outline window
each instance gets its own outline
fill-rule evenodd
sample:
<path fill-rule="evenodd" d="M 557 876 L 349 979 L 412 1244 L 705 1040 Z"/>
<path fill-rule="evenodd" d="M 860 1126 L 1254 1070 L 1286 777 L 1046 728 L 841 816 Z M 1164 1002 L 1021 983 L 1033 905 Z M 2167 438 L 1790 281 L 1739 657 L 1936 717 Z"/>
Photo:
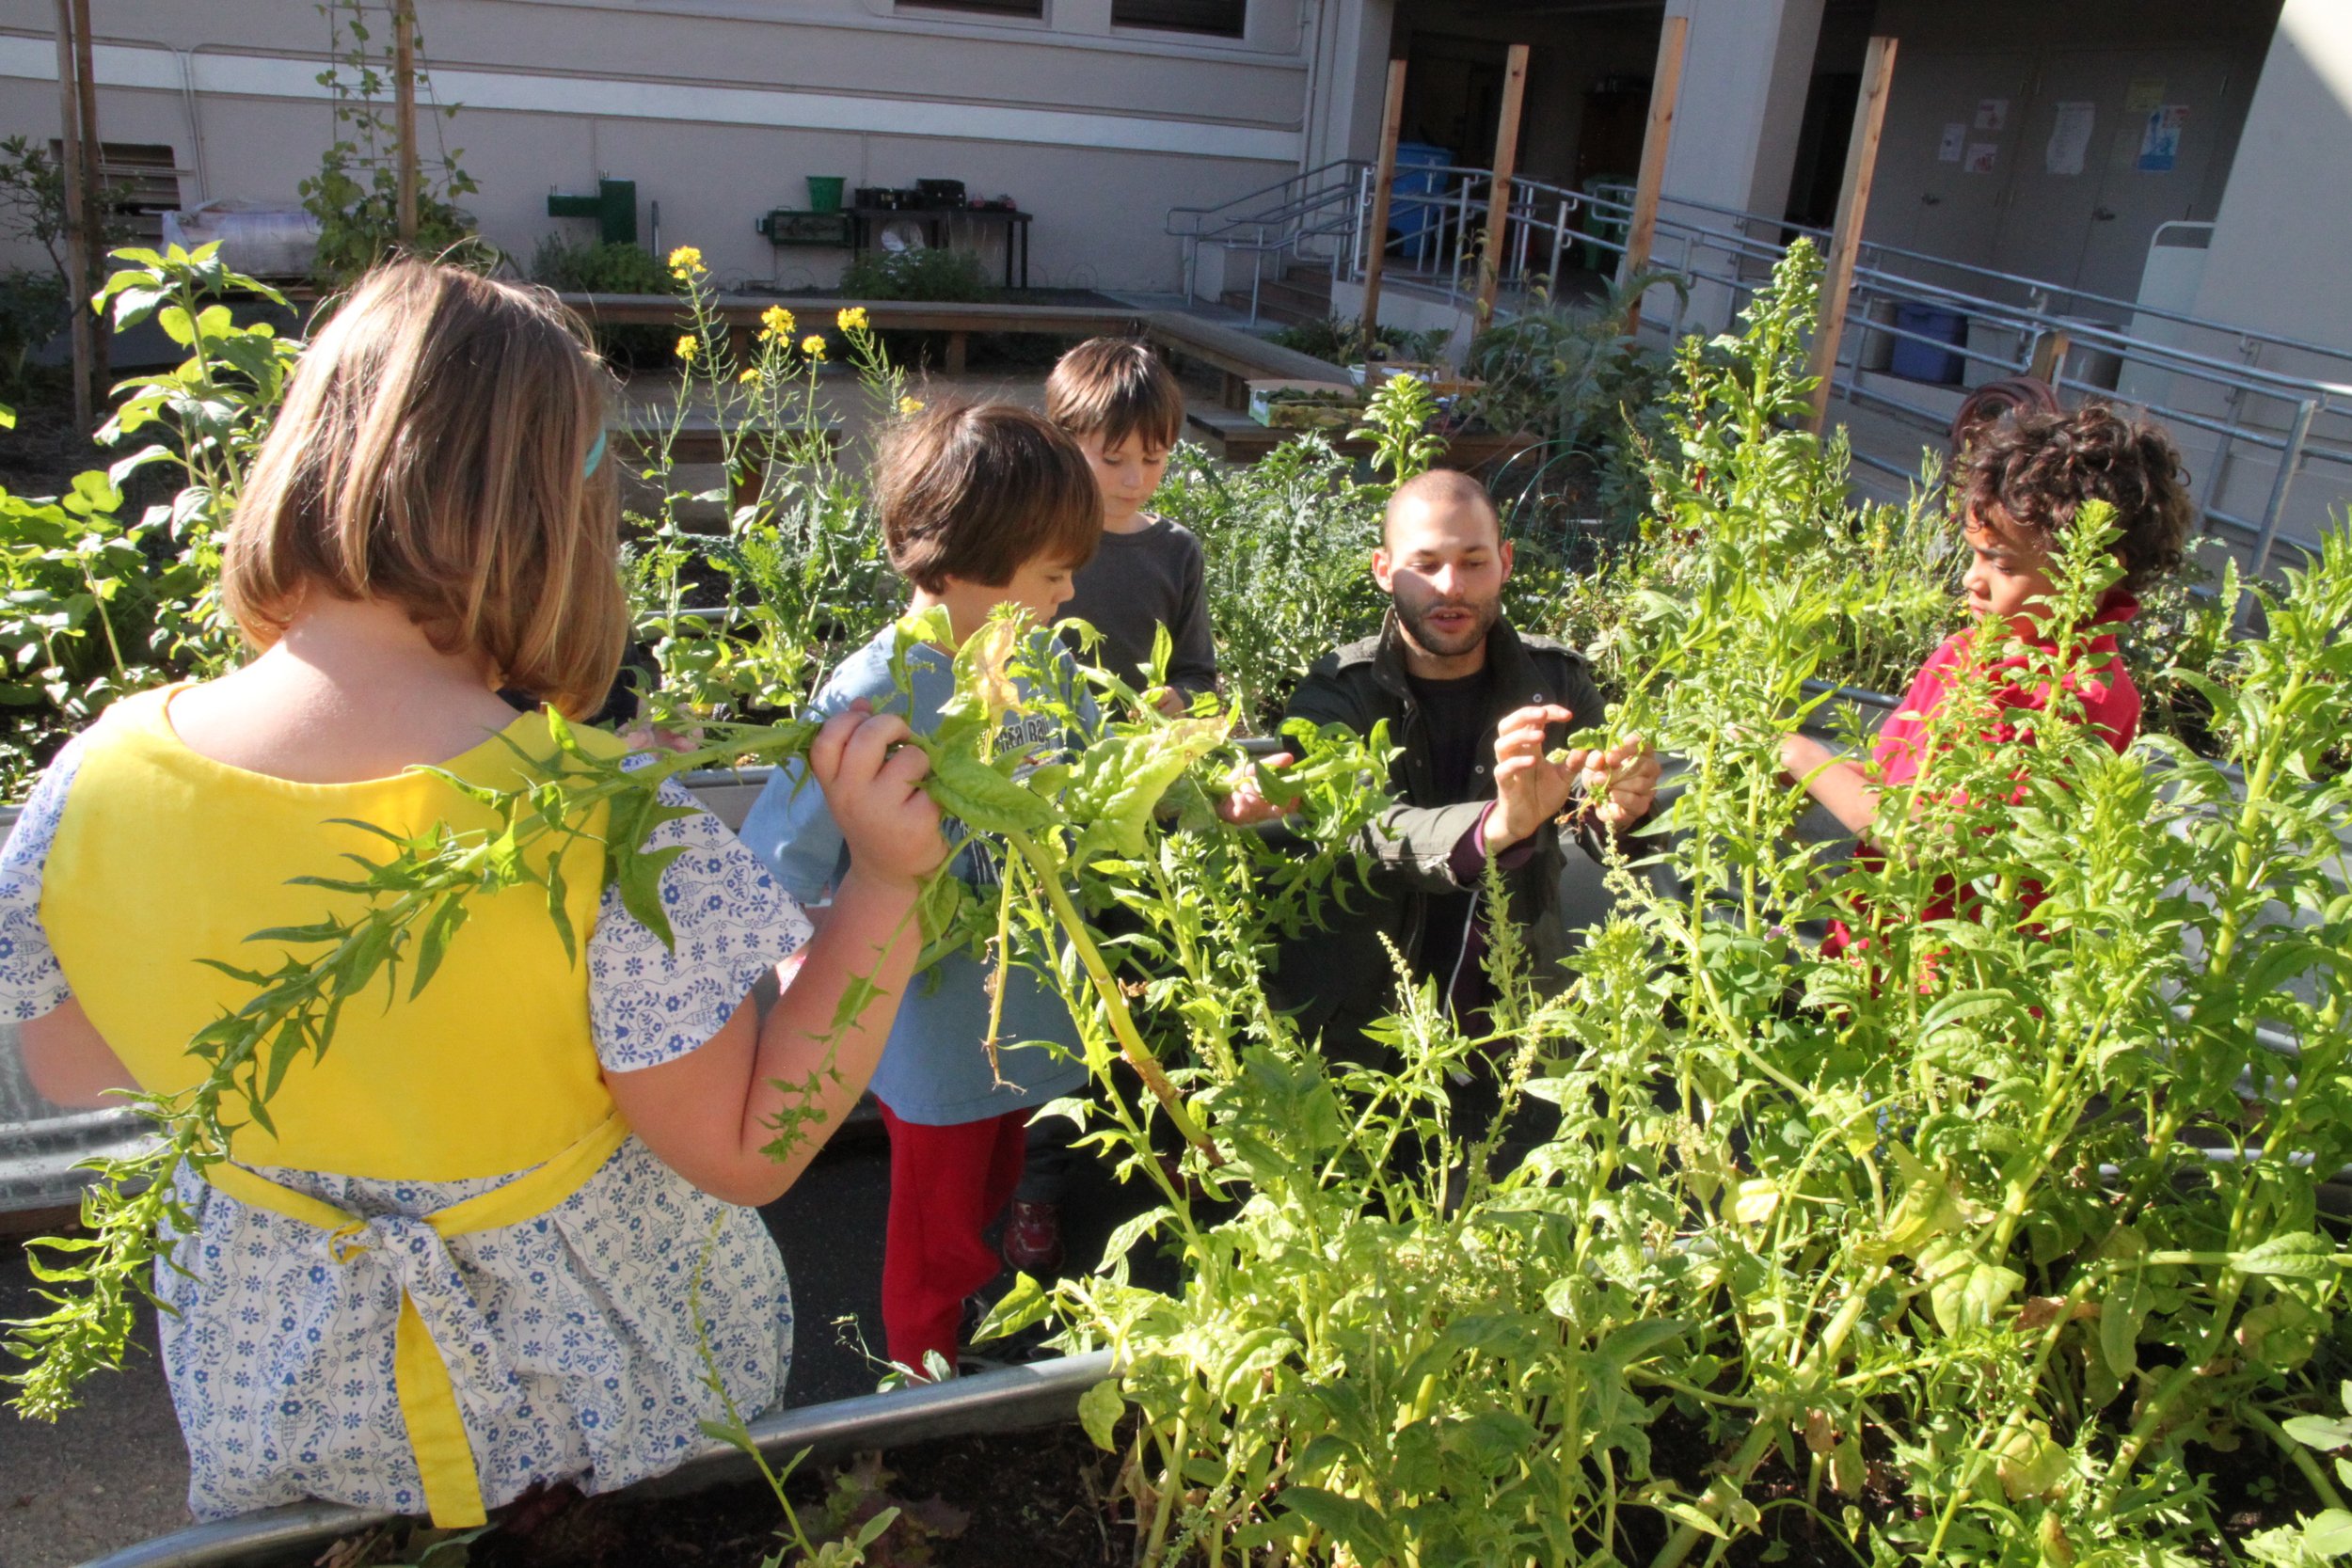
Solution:
<path fill-rule="evenodd" d="M 1044 0 L 897 0 L 897 10 L 938 10 L 977 13 L 983 15 L 1042 20 Z"/>
<path fill-rule="evenodd" d="M 1113 0 L 1111 20 L 1115 25 L 1200 33 L 1238 39 L 1245 35 L 1247 0 Z"/>
<path fill-rule="evenodd" d="M 161 214 L 181 208 L 179 175 L 174 150 L 168 145 L 102 142 L 97 179 L 107 206 L 111 230 L 143 242 L 160 243 L 162 236 Z M 51 138 L 52 156 L 62 166 L 63 149 L 61 140 Z"/>

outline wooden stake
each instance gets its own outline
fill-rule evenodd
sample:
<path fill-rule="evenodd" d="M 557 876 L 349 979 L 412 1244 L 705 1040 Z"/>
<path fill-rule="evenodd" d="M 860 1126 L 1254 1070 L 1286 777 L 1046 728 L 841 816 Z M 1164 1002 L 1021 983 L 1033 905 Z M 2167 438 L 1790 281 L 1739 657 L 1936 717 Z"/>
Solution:
<path fill-rule="evenodd" d="M 1809 427 L 1818 435 L 1825 420 L 1845 313 L 1867 214 L 1898 44 L 1894 37 L 1875 36 L 1869 40 L 1861 91 L 1853 123 L 1826 274 L 1820 297 L 1820 311 L 1808 372 L 1819 379 L 1812 394 Z"/>
<path fill-rule="evenodd" d="M 418 183 L 419 173 L 415 97 L 415 31 L 414 0 L 393 0 L 395 119 L 397 164 L 397 235 L 404 249 L 413 246 L 417 230 Z"/>
<path fill-rule="evenodd" d="M 85 434 L 95 428 L 97 367 L 95 322 L 87 302 L 95 291 L 92 271 L 92 238 L 87 185 L 84 176 L 83 116 L 80 90 L 83 81 L 76 41 L 74 0 L 56 0 L 56 38 L 60 85 L 61 175 L 65 211 L 66 264 L 75 422 Z"/>
<path fill-rule="evenodd" d="M 1497 295 L 1510 206 L 1510 186 L 1515 167 L 1530 48 L 1527 44 L 1515 43 L 1510 46 L 1492 172 L 1492 184 L 1480 272 L 1480 289 L 1471 332 L 1473 338 L 1490 325 Z"/>
<path fill-rule="evenodd" d="M 2071 335 L 2065 332 L 2053 330 L 2042 334 L 2037 342 L 2026 374 L 2046 383 L 2055 390 L 2071 345 Z"/>
<path fill-rule="evenodd" d="M 1640 171 L 1618 280 L 1620 285 L 1646 270 L 1653 244 L 1663 177 L 1675 119 L 1689 19 L 1675 15 L 1664 21 L 1654 76 Z M 1626 332 L 1629 338 L 1639 331 L 1640 301 L 1636 299 L 1628 313 Z"/>
<path fill-rule="evenodd" d="M 1371 347 L 1378 341 L 1378 311 L 1396 154 L 1401 130 L 1406 66 L 1403 58 L 1390 61 L 1381 141 L 1375 175 L 1369 242 L 1370 245 L 1359 320 L 1365 338 L 1367 360 L 1371 359 Z"/>

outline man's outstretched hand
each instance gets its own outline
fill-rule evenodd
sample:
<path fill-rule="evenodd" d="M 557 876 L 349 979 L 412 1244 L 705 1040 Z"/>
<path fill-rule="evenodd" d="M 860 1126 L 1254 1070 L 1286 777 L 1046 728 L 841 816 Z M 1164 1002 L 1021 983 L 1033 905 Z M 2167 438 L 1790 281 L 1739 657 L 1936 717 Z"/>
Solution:
<path fill-rule="evenodd" d="M 1503 718 L 1497 734 L 1495 773 L 1497 800 L 1486 819 L 1485 837 L 1487 849 L 1498 852 L 1529 838 L 1565 808 L 1574 789 L 1581 753 L 1572 753 L 1565 763 L 1549 761 L 1544 741 L 1549 725 L 1572 722 L 1573 710 L 1555 705 L 1537 705 L 1518 709 Z"/>
<path fill-rule="evenodd" d="M 1486 820 L 1486 843 L 1496 851 L 1524 840 L 1566 809 L 1581 781 L 1597 821 L 1616 832 L 1639 820 L 1652 809 L 1662 768 L 1657 753 L 1641 736 L 1630 736 L 1611 749 L 1565 751 L 1556 761 L 1547 755 L 1543 738 L 1548 726 L 1572 721 L 1572 710 L 1553 705 L 1524 707 L 1505 717 L 1499 730 L 1496 748 L 1497 803 Z"/>
<path fill-rule="evenodd" d="M 1597 802 L 1594 814 L 1603 825 L 1617 832 L 1640 820 L 1653 807 L 1662 767 L 1655 750 L 1642 736 L 1629 736 L 1615 747 L 1585 753 L 1581 766 L 1587 776 L 1586 794 Z"/>

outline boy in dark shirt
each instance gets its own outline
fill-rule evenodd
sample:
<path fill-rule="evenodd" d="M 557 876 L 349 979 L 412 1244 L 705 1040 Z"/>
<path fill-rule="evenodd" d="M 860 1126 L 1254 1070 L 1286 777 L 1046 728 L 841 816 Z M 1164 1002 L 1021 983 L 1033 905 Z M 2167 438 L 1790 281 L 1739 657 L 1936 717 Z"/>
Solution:
<path fill-rule="evenodd" d="M 1173 646 L 1165 687 L 1153 698 L 1164 712 L 1180 713 L 1198 692 L 1215 690 L 1216 670 L 1206 609 L 1203 549 L 1190 531 L 1142 510 L 1159 485 L 1185 419 L 1181 388 L 1151 346 L 1138 339 L 1094 338 L 1059 359 L 1047 383 L 1045 416 L 1085 451 L 1103 500 L 1103 531 L 1096 553 L 1079 571 L 1062 616 L 1089 622 L 1102 636 L 1087 658 L 1144 692 L 1157 631 L 1165 626 Z M 1039 1275 L 1052 1275 L 1063 1260 L 1059 1211 L 1075 1156 L 1069 1145 L 1072 1124 L 1057 1117 L 1030 1123 L 1024 1176 L 1006 1220 L 1002 1251 L 1009 1266 Z"/>
<path fill-rule="evenodd" d="M 1189 531 L 1143 510 L 1160 483 L 1185 418 L 1181 388 L 1149 344 L 1139 340 L 1097 338 L 1081 344 L 1060 358 L 1046 386 L 1046 416 L 1085 451 L 1104 500 L 1102 546 L 1080 573 L 1063 615 L 1087 621 L 1103 635 L 1091 659 L 1141 690 L 1146 687 L 1156 631 L 1164 625 L 1173 644 L 1162 708 L 1177 712 L 1198 692 L 1215 689 L 1216 668 L 1205 601 L 1203 553 Z"/>

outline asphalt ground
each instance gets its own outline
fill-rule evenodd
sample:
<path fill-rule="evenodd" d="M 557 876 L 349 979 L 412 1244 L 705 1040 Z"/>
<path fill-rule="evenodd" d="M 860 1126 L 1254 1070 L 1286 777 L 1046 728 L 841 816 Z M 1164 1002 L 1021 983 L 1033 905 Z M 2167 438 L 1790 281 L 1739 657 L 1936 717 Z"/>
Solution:
<path fill-rule="evenodd" d="M 186 1526 L 187 1463 L 159 1362 L 151 1310 L 142 1313 L 138 1352 L 119 1373 L 91 1379 L 82 1406 L 50 1426 L 0 1412 L 0 1568 L 65 1568 Z M 785 1258 L 794 1294 L 797 1337 L 786 1403 L 796 1406 L 873 1392 L 882 1372 L 861 1346 L 881 1350 L 880 1272 L 888 1191 L 887 1151 L 878 1128 L 850 1125 L 783 1198 L 763 1212 Z M 1115 1226 L 1151 1202 L 1147 1194 L 1115 1186 L 1104 1170 L 1081 1167 L 1065 1206 L 1065 1236 L 1073 1267 L 1091 1267 Z M 0 1241 L 0 1319 L 21 1318 L 40 1307 L 22 1247 Z"/>

